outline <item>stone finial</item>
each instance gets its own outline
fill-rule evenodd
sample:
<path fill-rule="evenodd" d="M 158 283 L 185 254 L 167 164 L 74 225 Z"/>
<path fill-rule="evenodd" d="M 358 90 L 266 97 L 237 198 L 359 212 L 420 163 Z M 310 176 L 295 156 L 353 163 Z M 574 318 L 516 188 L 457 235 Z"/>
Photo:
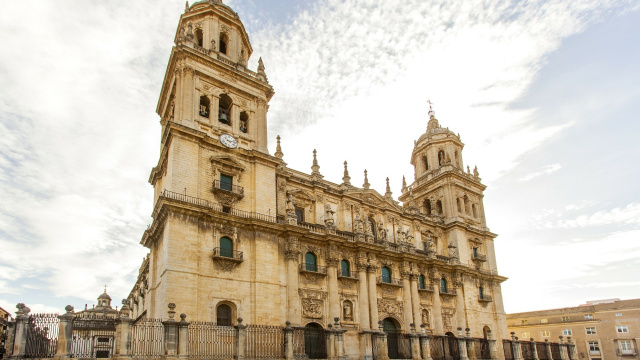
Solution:
<path fill-rule="evenodd" d="M 339 317 L 334 317 L 334 325 L 336 328 L 339 327 L 340 323 L 339 321 Z"/>
<path fill-rule="evenodd" d="M 174 303 L 169 303 L 168 306 L 169 310 L 168 313 L 169 319 L 170 321 L 174 320 L 175 313 L 177 313 L 173 310 L 177 307 L 176 306 Z"/>
<path fill-rule="evenodd" d="M 312 169 L 312 173 L 311 174 L 314 179 L 315 180 L 320 179 L 323 177 L 319 171 L 320 167 L 318 164 L 317 157 L 317 152 L 315 148 L 313 151 L 313 164 L 311 168 Z"/>
<path fill-rule="evenodd" d="M 403 174 L 402 184 L 402 188 L 401 192 L 403 193 L 407 192 L 407 185 L 405 176 Z"/>
<path fill-rule="evenodd" d="M 392 193 L 390 187 L 389 181 L 389 177 L 387 177 L 386 180 L 386 188 L 385 197 L 390 198 L 392 198 Z"/>
<path fill-rule="evenodd" d="M 344 164 L 344 175 L 342 179 L 344 185 L 351 185 L 350 180 L 352 178 L 350 178 L 347 166 L 347 162 L 345 159 Z"/>
<path fill-rule="evenodd" d="M 182 323 L 186 323 L 186 319 L 187 315 L 185 313 L 181 313 L 180 316 L 180 322 Z"/>
<path fill-rule="evenodd" d="M 468 164 L 467 167 L 467 174 L 471 174 L 470 169 Z"/>
<path fill-rule="evenodd" d="M 258 78 L 266 82 L 268 79 L 265 71 L 265 67 L 262 58 L 260 57 L 259 59 L 257 72 L 258 74 Z"/>
<path fill-rule="evenodd" d="M 242 317 L 238 317 L 237 320 L 238 325 L 241 325 L 243 321 L 243 318 Z"/>
<path fill-rule="evenodd" d="M 284 158 L 283 157 L 283 153 L 281 147 L 281 137 L 278 135 L 276 138 L 277 142 L 276 149 L 274 156 L 280 159 Z"/>
<path fill-rule="evenodd" d="M 365 189 L 369 189 L 370 187 L 370 183 L 369 185 L 367 171 L 365 168 L 364 173 L 364 181 L 363 188 Z"/>
<path fill-rule="evenodd" d="M 189 8 L 189 3 L 187 0 L 185 3 L 185 13 L 189 12 L 190 11 Z"/>
<path fill-rule="evenodd" d="M 479 177 L 479 173 L 477 167 L 478 166 L 475 166 L 473 172 L 474 177 L 477 177 L 475 178 Z"/>
<path fill-rule="evenodd" d="M 68 305 L 65 307 L 65 311 L 68 313 L 73 313 L 74 309 L 74 307 L 70 305 Z"/>
<path fill-rule="evenodd" d="M 466 335 L 467 337 L 471 337 L 470 330 L 470 328 L 465 328 Z"/>
<path fill-rule="evenodd" d="M 511 332 L 510 334 L 513 341 L 514 339 L 515 341 L 515 332 Z"/>

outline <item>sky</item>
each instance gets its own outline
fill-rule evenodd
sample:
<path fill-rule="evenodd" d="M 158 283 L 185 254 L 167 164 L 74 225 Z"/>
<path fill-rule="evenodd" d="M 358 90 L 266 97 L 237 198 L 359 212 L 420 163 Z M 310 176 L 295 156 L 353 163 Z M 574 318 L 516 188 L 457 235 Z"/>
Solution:
<path fill-rule="evenodd" d="M 402 176 L 413 179 L 410 157 L 414 142 L 426 129 L 429 98 L 441 125 L 459 133 L 465 145 L 463 162 L 478 169 L 486 187 L 484 201 L 487 225 L 497 236 L 495 244 L 499 273 L 510 278 L 501 285 L 507 313 L 573 306 L 592 300 L 610 298 L 640 298 L 640 155 L 638 114 L 640 110 L 640 1 L 476 0 L 441 1 L 433 0 L 320 0 L 316 1 L 226 0 L 243 21 L 254 50 L 248 67 L 255 69 L 261 56 L 276 94 L 270 102 L 268 132 L 270 153 L 275 152 L 275 135 L 281 135 L 284 158 L 290 168 L 311 173 L 312 151 L 317 148 L 320 170 L 327 180 L 340 183 L 345 159 L 354 185 L 359 185 L 366 168 L 371 187 L 384 194 L 386 176 L 396 197 L 400 194 Z M 69 303 L 78 309 L 94 303 L 106 284 L 116 306 L 130 293 L 146 250 L 138 242 L 151 219 L 153 187 L 146 180 L 160 153 L 160 124 L 155 109 L 183 1 L 69 1 L 24 0 L 0 2 L 0 184 L 0 307 L 13 311 L 16 303 L 23 302 L 35 312 L 60 312 Z"/>

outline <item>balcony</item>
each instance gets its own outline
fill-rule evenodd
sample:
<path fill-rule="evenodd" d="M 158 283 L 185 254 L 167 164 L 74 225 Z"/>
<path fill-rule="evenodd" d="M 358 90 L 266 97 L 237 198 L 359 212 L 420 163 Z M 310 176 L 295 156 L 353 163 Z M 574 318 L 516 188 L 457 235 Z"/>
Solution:
<path fill-rule="evenodd" d="M 486 255 L 478 254 L 477 253 L 472 255 L 472 260 L 478 262 L 485 262 L 487 261 L 487 257 Z"/>
<path fill-rule="evenodd" d="M 456 296 L 457 294 L 455 289 L 451 288 L 444 289 L 440 288 L 440 295 L 451 296 Z"/>
<path fill-rule="evenodd" d="M 431 284 L 425 284 L 423 288 L 418 288 L 418 290 L 420 293 L 424 292 L 428 292 L 430 293 L 434 291 L 433 285 Z"/>
<path fill-rule="evenodd" d="M 590 350 L 589 353 L 590 356 L 597 356 L 601 355 L 601 354 L 600 350 Z"/>
<path fill-rule="evenodd" d="M 401 287 L 403 286 L 403 281 L 404 280 L 395 278 L 379 276 L 378 278 L 377 276 L 377 284 L 382 285 L 388 285 L 392 286 Z"/>
<path fill-rule="evenodd" d="M 225 182 L 221 182 L 220 180 L 214 180 L 213 185 L 213 192 L 214 194 L 222 204 L 230 205 L 240 200 L 244 197 L 244 188 L 240 186 Z"/>
<path fill-rule="evenodd" d="M 318 274 L 324 276 L 328 275 L 327 274 L 327 267 L 325 266 L 320 266 L 316 264 L 310 263 L 303 263 L 299 265 L 299 270 L 301 273 L 305 273 Z"/>
<path fill-rule="evenodd" d="M 484 294 L 485 295 L 479 295 L 478 300 L 481 302 L 489 302 L 493 301 L 492 298 L 492 296 Z"/>
<path fill-rule="evenodd" d="M 347 271 L 339 270 L 337 275 L 340 280 L 340 278 L 345 279 L 358 280 L 358 279 L 357 275 L 353 272 L 351 271 Z"/>
<path fill-rule="evenodd" d="M 213 254 L 212 258 L 218 265 L 221 269 L 227 271 L 231 271 L 234 267 L 243 262 L 243 252 L 224 248 L 217 247 L 213 249 Z"/>

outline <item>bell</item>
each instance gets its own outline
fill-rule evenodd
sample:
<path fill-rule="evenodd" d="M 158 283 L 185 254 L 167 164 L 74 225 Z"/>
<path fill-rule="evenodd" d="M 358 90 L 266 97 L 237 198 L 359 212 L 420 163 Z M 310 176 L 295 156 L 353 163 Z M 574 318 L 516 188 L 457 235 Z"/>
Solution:
<path fill-rule="evenodd" d="M 224 113 L 220 113 L 219 116 L 219 121 L 224 123 L 228 123 L 227 115 Z"/>

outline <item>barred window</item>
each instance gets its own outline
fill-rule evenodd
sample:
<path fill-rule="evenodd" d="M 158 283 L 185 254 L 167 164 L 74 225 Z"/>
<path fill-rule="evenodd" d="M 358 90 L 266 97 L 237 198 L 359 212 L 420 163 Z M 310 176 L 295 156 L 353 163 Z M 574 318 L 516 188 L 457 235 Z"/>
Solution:
<path fill-rule="evenodd" d="M 222 304 L 217 307 L 217 325 L 220 326 L 231 326 L 232 324 L 231 320 L 232 318 L 232 314 L 231 307 L 226 304 Z"/>

